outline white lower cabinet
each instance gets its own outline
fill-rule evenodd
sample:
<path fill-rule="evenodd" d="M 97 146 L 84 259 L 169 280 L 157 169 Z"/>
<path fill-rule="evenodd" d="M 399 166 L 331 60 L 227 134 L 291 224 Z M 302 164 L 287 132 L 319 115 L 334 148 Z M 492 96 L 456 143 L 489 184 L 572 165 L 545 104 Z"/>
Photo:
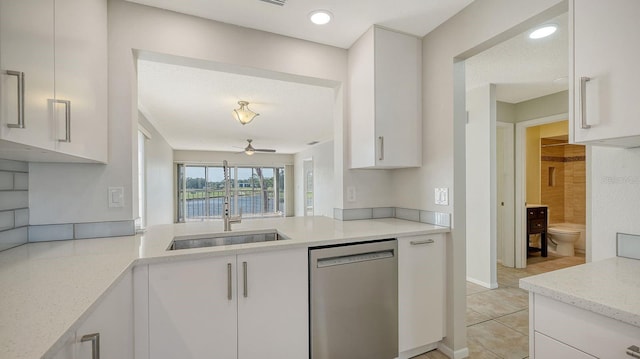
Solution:
<path fill-rule="evenodd" d="M 134 339 L 133 330 L 133 288 L 131 272 L 127 272 L 120 280 L 99 303 L 74 333 L 70 334 L 65 341 L 65 345 L 49 359 L 88 359 L 97 358 L 108 359 L 112 358 L 123 359 L 133 359 L 133 343 Z M 98 345 L 94 346 L 94 341 L 98 341 Z"/>
<path fill-rule="evenodd" d="M 251 359 L 256 358 L 302 358 L 308 356 L 308 288 L 307 249 L 299 249 L 245 254 L 149 265 L 149 323 L 148 327 L 149 343 L 149 357 L 154 359 L 199 358 Z"/>
<path fill-rule="evenodd" d="M 433 235 L 405 237 L 398 238 L 398 268 L 399 280 L 398 284 L 399 306 L 399 344 L 400 358 L 412 357 L 426 350 L 433 349 L 428 346 L 438 342 L 444 337 L 445 300 L 444 295 L 445 263 L 445 239 L 443 233 Z"/>
<path fill-rule="evenodd" d="M 534 350 L 536 354 L 536 358 L 551 358 L 574 359 L 594 359 L 596 358 L 572 347 L 560 342 L 540 333 L 536 332 L 535 335 L 535 346 Z"/>
<path fill-rule="evenodd" d="M 633 346 L 640 346 L 640 328 L 623 322 L 534 293 L 530 293 L 531 312 L 530 331 L 534 336 L 530 343 L 530 355 L 531 359 L 586 358 L 624 359 L 636 357 L 626 352 L 636 350 Z"/>

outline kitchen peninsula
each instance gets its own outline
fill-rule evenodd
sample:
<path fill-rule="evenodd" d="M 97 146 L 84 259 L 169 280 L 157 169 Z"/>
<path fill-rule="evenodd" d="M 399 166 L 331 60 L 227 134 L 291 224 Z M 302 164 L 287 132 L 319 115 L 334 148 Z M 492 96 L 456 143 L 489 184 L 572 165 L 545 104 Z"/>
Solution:
<path fill-rule="evenodd" d="M 339 221 L 324 217 L 293 217 L 278 219 L 257 219 L 237 224 L 231 234 L 255 231 L 275 230 L 285 236 L 287 240 L 171 251 L 166 251 L 174 237 L 195 238 L 222 232 L 221 222 L 213 222 L 161 225 L 150 228 L 146 233 L 127 237 L 33 243 L 14 248 L 0 253 L 0 284 L 3 288 L 0 334 L 0 358 L 29 359 L 62 357 L 57 353 L 79 350 L 68 348 L 81 342 L 79 328 L 105 303 L 113 292 L 130 290 L 123 298 L 136 300 L 136 268 L 159 263 L 202 259 L 224 256 L 299 249 L 305 252 L 307 247 L 376 240 L 380 239 L 421 236 L 436 236 L 448 232 L 450 228 L 396 219 L 383 219 L 352 221 Z M 133 309 L 137 303 L 128 303 L 128 308 L 123 312 L 138 319 L 140 314 Z M 109 340 L 103 336 L 101 343 L 103 350 L 108 350 Z M 127 328 L 123 333 L 133 333 L 133 328 Z M 133 319 L 129 319 L 129 327 L 133 326 Z M 128 338 L 129 344 L 133 345 L 133 338 Z M 120 285 L 128 280 L 130 285 Z"/>

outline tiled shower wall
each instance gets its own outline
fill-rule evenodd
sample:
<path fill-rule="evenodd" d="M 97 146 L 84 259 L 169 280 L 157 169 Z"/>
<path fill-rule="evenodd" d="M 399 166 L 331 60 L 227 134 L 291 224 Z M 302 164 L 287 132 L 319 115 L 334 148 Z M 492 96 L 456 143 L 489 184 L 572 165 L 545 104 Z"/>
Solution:
<path fill-rule="evenodd" d="M 0 159 L 0 251 L 27 243 L 28 239 L 28 226 L 29 222 L 28 199 L 28 163 Z"/>
<path fill-rule="evenodd" d="M 586 176 L 585 147 L 577 145 L 544 146 L 554 144 L 554 140 L 542 139 L 541 160 L 541 201 L 549 206 L 549 223 L 565 223 L 586 224 Z"/>

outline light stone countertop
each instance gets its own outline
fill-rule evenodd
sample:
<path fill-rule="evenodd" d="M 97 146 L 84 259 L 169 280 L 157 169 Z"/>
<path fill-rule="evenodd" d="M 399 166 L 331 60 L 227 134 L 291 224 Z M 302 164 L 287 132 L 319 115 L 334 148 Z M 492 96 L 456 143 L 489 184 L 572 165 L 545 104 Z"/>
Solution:
<path fill-rule="evenodd" d="M 324 217 L 293 217 L 273 219 L 250 219 L 234 225 L 232 234 L 255 231 L 276 230 L 289 240 L 171 251 L 165 251 L 174 237 L 199 237 L 222 232 L 222 222 L 202 222 L 153 226 L 145 233 L 134 236 L 34 243 L 23 245 L 0 253 L 0 347 L 0 359 L 38 359 L 54 353 L 62 346 L 64 341 L 89 314 L 97 303 L 118 281 L 124 274 L 137 264 L 300 247 L 308 247 L 405 236 L 450 232 L 450 228 L 396 219 L 381 219 L 350 221 L 339 221 Z"/>
<path fill-rule="evenodd" d="M 520 288 L 590 311 L 636 326 L 640 327 L 640 260 L 616 257 L 520 279 Z"/>

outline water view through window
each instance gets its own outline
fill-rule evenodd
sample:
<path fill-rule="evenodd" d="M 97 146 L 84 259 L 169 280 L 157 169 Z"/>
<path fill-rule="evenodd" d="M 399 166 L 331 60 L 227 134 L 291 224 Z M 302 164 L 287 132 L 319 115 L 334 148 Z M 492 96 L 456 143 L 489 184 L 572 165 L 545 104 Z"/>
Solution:
<path fill-rule="evenodd" d="M 284 167 L 230 167 L 230 206 L 232 215 L 242 214 L 244 218 L 251 217 L 282 216 L 284 212 Z M 222 218 L 224 206 L 225 187 L 223 166 L 204 166 L 178 165 L 178 217 L 179 222 L 215 218 Z"/>

